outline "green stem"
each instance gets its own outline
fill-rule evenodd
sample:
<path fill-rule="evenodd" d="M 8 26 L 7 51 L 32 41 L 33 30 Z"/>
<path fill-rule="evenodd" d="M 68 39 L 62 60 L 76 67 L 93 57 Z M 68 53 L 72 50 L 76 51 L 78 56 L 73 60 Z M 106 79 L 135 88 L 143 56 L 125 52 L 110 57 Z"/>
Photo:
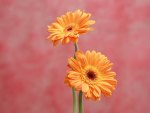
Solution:
<path fill-rule="evenodd" d="M 78 51 L 78 47 L 77 43 L 74 43 L 75 51 L 75 52 Z"/>
<path fill-rule="evenodd" d="M 80 91 L 79 94 L 79 113 L 83 113 L 83 109 L 82 98 L 82 91 Z"/>
<path fill-rule="evenodd" d="M 83 109 L 82 98 L 82 91 L 79 92 L 79 98 L 78 96 L 79 102 L 79 113 L 83 113 Z M 78 51 L 78 47 L 77 43 L 74 44 L 75 50 L 75 52 Z M 75 60 L 76 58 L 76 56 L 74 55 Z"/>
<path fill-rule="evenodd" d="M 77 113 L 77 105 L 76 92 L 74 88 L 72 88 L 73 101 L 73 113 Z M 76 42 L 74 45 L 75 48 L 75 52 L 78 51 L 78 46 Z M 75 60 L 76 58 L 76 56 L 74 55 Z"/>
<path fill-rule="evenodd" d="M 76 99 L 76 92 L 74 88 L 72 88 L 73 101 L 73 113 L 77 113 L 77 107 L 76 102 L 77 104 Z"/>

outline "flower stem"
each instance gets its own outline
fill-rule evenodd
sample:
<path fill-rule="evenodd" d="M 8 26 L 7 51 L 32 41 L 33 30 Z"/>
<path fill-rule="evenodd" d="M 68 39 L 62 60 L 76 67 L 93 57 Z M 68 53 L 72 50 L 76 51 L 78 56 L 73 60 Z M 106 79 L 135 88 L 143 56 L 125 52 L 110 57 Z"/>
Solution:
<path fill-rule="evenodd" d="M 80 91 L 79 94 L 79 113 L 83 113 L 83 109 L 82 98 L 82 91 Z"/>
<path fill-rule="evenodd" d="M 76 99 L 76 92 L 74 88 L 72 88 L 73 101 L 73 113 L 77 113 L 77 107 L 76 102 L 77 104 Z"/>
<path fill-rule="evenodd" d="M 73 101 L 73 113 L 77 113 L 77 105 L 76 92 L 74 88 L 72 88 Z M 74 44 L 75 52 L 78 51 L 78 47 L 77 43 Z M 74 55 L 75 60 L 76 58 L 76 56 Z"/>
<path fill-rule="evenodd" d="M 76 53 L 78 51 L 78 47 L 77 43 L 74 43 L 75 51 Z"/>

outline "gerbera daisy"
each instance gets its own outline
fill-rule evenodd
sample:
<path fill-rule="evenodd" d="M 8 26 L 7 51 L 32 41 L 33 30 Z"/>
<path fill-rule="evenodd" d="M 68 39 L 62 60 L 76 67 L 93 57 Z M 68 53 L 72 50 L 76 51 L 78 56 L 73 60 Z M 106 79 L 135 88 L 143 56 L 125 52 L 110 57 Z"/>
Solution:
<path fill-rule="evenodd" d="M 100 99 L 101 94 L 105 95 L 106 96 L 110 96 L 115 88 L 117 81 L 114 77 L 115 77 L 116 73 L 111 70 L 112 66 L 112 63 L 103 55 L 99 52 L 91 51 L 93 52 L 87 51 L 85 54 L 81 52 L 76 52 L 76 59 L 72 58 L 72 57 L 68 59 L 68 65 L 71 69 L 72 70 L 68 72 L 66 77 L 65 79 L 65 83 L 67 83 L 70 87 L 74 87 L 75 89 L 79 91 L 81 90 L 84 94 L 87 99 L 98 100 Z"/>
<path fill-rule="evenodd" d="M 49 37 L 47 38 L 49 39 L 53 42 L 54 46 L 55 44 L 56 46 L 59 41 L 63 44 L 65 44 L 71 41 L 76 42 L 77 42 L 78 38 L 80 34 L 83 34 L 91 30 L 90 25 L 94 24 L 96 22 L 92 20 L 90 20 L 88 19 L 92 16 L 91 15 L 90 13 L 86 13 L 80 10 L 76 10 L 75 12 L 67 12 L 66 15 L 62 15 L 61 17 L 58 17 L 56 22 L 54 23 L 51 24 L 53 25 L 48 26 L 48 32 L 50 32 L 51 33 Z"/>

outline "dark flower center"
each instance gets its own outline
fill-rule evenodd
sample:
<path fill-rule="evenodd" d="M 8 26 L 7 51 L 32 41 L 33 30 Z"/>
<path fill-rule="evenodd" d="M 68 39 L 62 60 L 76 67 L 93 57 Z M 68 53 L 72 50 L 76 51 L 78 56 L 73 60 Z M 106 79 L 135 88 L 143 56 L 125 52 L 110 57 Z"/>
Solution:
<path fill-rule="evenodd" d="M 88 71 L 87 73 L 87 77 L 92 80 L 94 80 L 96 78 L 96 74 L 92 71 Z"/>
<path fill-rule="evenodd" d="M 67 31 L 71 31 L 72 29 L 72 27 L 68 27 L 67 30 Z"/>

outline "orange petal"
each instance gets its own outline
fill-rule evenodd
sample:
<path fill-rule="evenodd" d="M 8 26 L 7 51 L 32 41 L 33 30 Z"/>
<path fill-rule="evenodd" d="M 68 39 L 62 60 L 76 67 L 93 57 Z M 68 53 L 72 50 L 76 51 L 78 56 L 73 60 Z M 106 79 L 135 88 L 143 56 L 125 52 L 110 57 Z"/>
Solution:
<path fill-rule="evenodd" d="M 91 16 L 91 14 L 89 13 L 83 13 L 81 17 L 80 24 L 83 24 L 88 21 Z"/>
<path fill-rule="evenodd" d="M 81 28 L 88 27 L 91 25 L 95 23 L 95 21 L 91 20 L 87 21 L 86 23 L 82 23 L 80 26 Z"/>
<path fill-rule="evenodd" d="M 80 90 L 82 90 L 82 85 L 83 83 L 80 79 L 80 82 L 79 82 L 74 85 L 75 89 L 79 91 Z"/>
<path fill-rule="evenodd" d="M 57 21 L 61 26 L 65 26 L 65 24 L 62 18 L 61 17 L 57 17 Z"/>
<path fill-rule="evenodd" d="M 81 64 L 82 68 L 84 68 L 87 64 L 88 66 L 88 62 L 87 59 L 84 54 L 80 52 L 76 52 L 76 55 L 77 61 L 78 59 Z"/>
<path fill-rule="evenodd" d="M 61 32 L 63 29 L 63 28 L 60 24 L 56 23 L 51 24 L 54 26 L 52 27 L 59 29 Z"/>
<path fill-rule="evenodd" d="M 114 85 L 109 84 L 111 83 L 105 82 L 100 82 L 100 84 L 104 87 L 109 88 L 107 89 L 114 90 L 115 89 Z"/>
<path fill-rule="evenodd" d="M 74 42 L 74 43 L 78 42 L 78 37 L 70 37 L 70 40 Z"/>
<path fill-rule="evenodd" d="M 100 97 L 100 94 L 95 90 L 94 89 L 93 93 L 95 97 Z"/>
<path fill-rule="evenodd" d="M 110 96 L 111 94 L 111 90 L 107 87 L 103 85 L 99 84 L 98 86 L 99 86 L 102 92 L 105 96 Z"/>
<path fill-rule="evenodd" d="M 61 44 L 66 44 L 70 42 L 70 38 L 68 37 L 64 37 L 61 42 L 63 43 Z"/>
<path fill-rule="evenodd" d="M 100 94 L 101 92 L 98 86 L 97 85 L 93 86 L 95 87 L 95 90 L 98 91 L 96 92 Z"/>
<path fill-rule="evenodd" d="M 89 64 L 91 64 L 91 52 L 89 51 L 87 51 L 86 54 L 85 54 Z"/>
<path fill-rule="evenodd" d="M 74 70 L 75 71 L 80 72 L 81 68 L 80 65 L 77 60 L 73 58 L 69 58 L 68 61 L 68 66 Z"/>
<path fill-rule="evenodd" d="M 80 73 L 74 71 L 70 71 L 68 74 L 68 78 L 72 79 L 76 79 L 80 78 Z"/>
<path fill-rule="evenodd" d="M 116 73 L 111 71 L 109 73 L 108 71 L 105 75 L 106 79 L 107 77 L 110 78 L 112 77 L 113 79 L 116 75 Z"/>
<path fill-rule="evenodd" d="M 84 13 L 80 10 L 78 10 L 74 12 L 75 16 L 75 22 L 78 23 L 81 17 L 81 15 Z"/>
<path fill-rule="evenodd" d="M 113 79 L 109 78 L 102 79 L 104 80 L 102 81 L 107 82 L 112 85 L 116 85 L 117 84 L 117 80 L 112 78 Z"/>
<path fill-rule="evenodd" d="M 82 86 L 82 90 L 84 93 L 88 91 L 89 91 L 89 86 L 85 83 L 83 83 Z"/>
<path fill-rule="evenodd" d="M 86 33 L 86 32 L 91 30 L 91 28 L 81 28 L 77 30 L 79 34 L 81 34 Z"/>

